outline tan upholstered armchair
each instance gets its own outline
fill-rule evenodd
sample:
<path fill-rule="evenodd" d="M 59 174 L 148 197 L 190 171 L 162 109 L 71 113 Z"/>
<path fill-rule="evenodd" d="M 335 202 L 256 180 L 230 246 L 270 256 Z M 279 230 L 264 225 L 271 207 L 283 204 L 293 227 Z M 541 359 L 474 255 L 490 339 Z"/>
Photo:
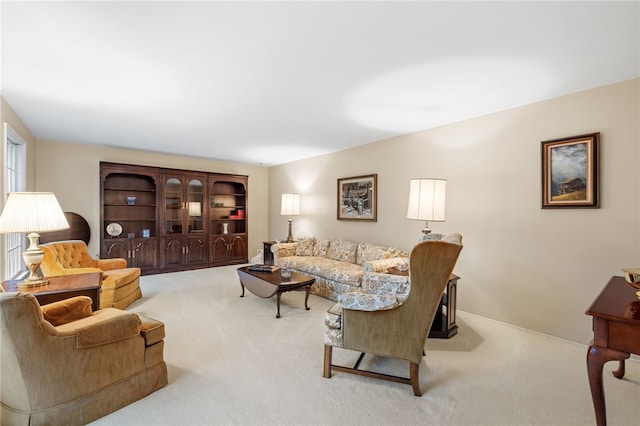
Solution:
<path fill-rule="evenodd" d="M 77 425 L 85 424 L 127 405 L 167 385 L 167 369 L 163 358 L 164 340 L 164 325 L 160 322 L 113 308 L 102 309 L 94 313 L 91 310 L 91 299 L 84 295 L 41 306 L 31 293 L 0 293 L 0 319 L 1 353 L 0 376 L 0 416 L 3 425 L 38 425 L 42 424 Z"/>
<path fill-rule="evenodd" d="M 325 349 L 323 377 L 330 378 L 333 371 L 350 373 L 412 385 L 415 396 L 422 395 L 419 382 L 419 369 L 428 335 L 439 303 L 462 247 L 460 234 L 452 234 L 440 240 L 431 240 L 420 243 L 413 248 L 410 257 L 410 286 L 407 294 L 406 288 L 400 288 L 394 293 L 369 294 L 360 292 L 353 292 L 342 296 L 341 301 L 328 310 L 326 317 Z M 407 360 L 410 364 L 409 378 L 386 375 L 371 371 L 358 369 L 365 353 Z M 333 346 L 363 352 L 353 368 L 345 367 L 332 364 L 332 350 Z"/>
<path fill-rule="evenodd" d="M 41 265 L 41 269 L 44 276 L 56 276 L 94 272 L 102 272 L 102 288 L 100 300 L 100 308 L 114 307 L 122 310 L 143 296 L 139 284 L 140 268 L 127 268 L 127 263 L 125 259 L 94 259 L 89 253 L 85 242 L 80 240 L 68 240 L 39 245 L 45 254 Z"/>

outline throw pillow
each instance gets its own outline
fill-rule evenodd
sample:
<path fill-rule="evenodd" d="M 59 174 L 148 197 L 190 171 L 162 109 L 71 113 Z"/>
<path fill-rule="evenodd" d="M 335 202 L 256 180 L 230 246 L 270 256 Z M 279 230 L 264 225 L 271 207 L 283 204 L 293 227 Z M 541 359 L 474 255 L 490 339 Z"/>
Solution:
<path fill-rule="evenodd" d="M 316 243 L 313 250 L 313 256 L 327 257 L 327 254 L 330 242 L 328 239 L 321 239 L 316 242 Z"/>
<path fill-rule="evenodd" d="M 357 250 L 358 244 L 353 242 L 338 240 L 333 240 L 330 244 L 329 249 L 327 253 L 327 258 L 339 261 L 347 262 L 355 264 L 357 256 Z"/>
<path fill-rule="evenodd" d="M 47 305 L 43 305 L 41 309 L 45 320 L 49 322 L 54 326 L 58 326 L 87 317 L 92 315 L 92 299 L 86 296 L 77 296 Z"/>
<path fill-rule="evenodd" d="M 313 254 L 314 247 L 316 240 L 313 236 L 310 238 L 302 238 L 298 240 L 295 255 L 298 256 L 312 256 Z"/>

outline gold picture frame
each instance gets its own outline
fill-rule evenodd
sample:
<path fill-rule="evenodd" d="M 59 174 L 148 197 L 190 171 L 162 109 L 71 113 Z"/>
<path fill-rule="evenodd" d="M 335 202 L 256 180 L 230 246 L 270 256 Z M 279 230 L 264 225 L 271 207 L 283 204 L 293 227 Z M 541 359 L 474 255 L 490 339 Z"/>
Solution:
<path fill-rule="evenodd" d="M 599 208 L 598 168 L 599 162 L 598 156 L 599 152 L 599 132 L 546 141 L 541 142 L 542 166 L 542 208 L 569 208 L 586 207 Z"/>

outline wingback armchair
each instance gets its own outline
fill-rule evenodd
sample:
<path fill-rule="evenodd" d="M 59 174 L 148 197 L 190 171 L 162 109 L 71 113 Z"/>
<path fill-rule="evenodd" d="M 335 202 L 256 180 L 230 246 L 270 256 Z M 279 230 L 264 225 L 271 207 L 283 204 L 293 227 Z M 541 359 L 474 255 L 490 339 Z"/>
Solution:
<path fill-rule="evenodd" d="M 126 260 L 121 258 L 107 259 L 94 259 L 88 252 L 86 242 L 79 240 L 67 240 L 43 244 L 39 246 L 44 252 L 44 258 L 41 264 L 41 269 L 44 276 L 55 276 L 93 272 L 102 272 L 102 287 L 100 299 L 100 308 L 112 307 L 123 309 L 142 297 L 139 281 L 141 271 L 138 267 L 128 268 Z"/>
<path fill-rule="evenodd" d="M 416 396 L 422 396 L 419 381 L 419 369 L 428 335 L 438 306 L 462 247 L 461 234 L 451 234 L 440 240 L 429 240 L 420 243 L 413 248 L 410 255 L 410 272 L 409 289 L 403 286 L 396 288 L 385 287 L 376 293 L 355 291 L 342 296 L 340 301 L 327 311 L 323 376 L 327 379 L 331 377 L 332 371 L 343 372 L 392 381 L 411 385 Z M 410 361 L 409 378 L 388 375 L 360 369 L 359 365 L 366 353 Z M 362 352 L 353 368 L 332 364 L 332 352 L 333 346 Z"/>
<path fill-rule="evenodd" d="M 33 295 L 19 292 L 0 293 L 0 337 L 1 341 L 0 386 L 0 416 L 3 425 L 80 425 L 88 423 L 158 390 L 167 384 L 167 368 L 163 358 L 164 340 L 164 326 L 161 322 L 113 308 L 106 308 L 92 313 L 90 297 L 80 296 L 41 306 Z"/>

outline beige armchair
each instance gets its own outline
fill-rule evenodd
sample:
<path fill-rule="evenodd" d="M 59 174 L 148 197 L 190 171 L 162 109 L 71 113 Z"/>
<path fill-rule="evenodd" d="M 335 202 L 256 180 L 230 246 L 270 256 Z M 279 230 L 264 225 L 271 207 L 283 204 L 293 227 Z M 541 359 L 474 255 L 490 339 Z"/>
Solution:
<path fill-rule="evenodd" d="M 1 362 L 0 367 L 0 416 L 3 425 L 35 425 L 48 424 L 83 425 L 123 407 L 167 385 L 167 369 L 163 358 L 164 340 L 164 325 L 160 322 L 113 308 L 106 308 L 93 313 L 91 309 L 91 299 L 83 295 L 40 307 L 33 295 L 19 292 L 0 293 Z"/>
<path fill-rule="evenodd" d="M 343 372 L 412 385 L 415 396 L 422 396 L 419 381 L 419 369 L 428 335 L 439 303 L 462 247 L 460 234 L 452 234 L 440 240 L 431 240 L 420 243 L 413 248 L 410 257 L 410 286 L 408 291 L 403 287 L 394 292 L 385 289 L 385 293 L 369 294 L 362 292 L 353 292 L 342 296 L 341 301 L 328 310 L 326 317 L 325 347 L 323 377 L 331 378 L 332 371 Z M 371 371 L 359 369 L 359 365 L 366 353 L 382 356 L 407 360 L 410 364 L 409 378 L 386 375 Z M 331 364 L 333 346 L 363 352 L 353 368 Z"/>

